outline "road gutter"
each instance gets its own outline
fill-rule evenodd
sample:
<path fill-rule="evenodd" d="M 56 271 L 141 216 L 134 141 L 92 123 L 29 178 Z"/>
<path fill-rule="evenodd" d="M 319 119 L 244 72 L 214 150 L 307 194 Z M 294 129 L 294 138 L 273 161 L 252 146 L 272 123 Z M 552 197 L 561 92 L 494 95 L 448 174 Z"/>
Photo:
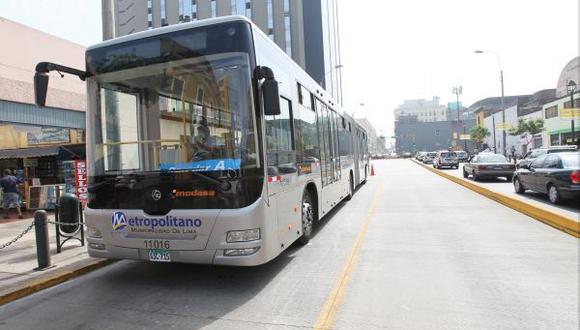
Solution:
<path fill-rule="evenodd" d="M 540 207 L 532 205 L 522 201 L 491 190 L 470 182 L 461 178 L 459 178 L 413 160 L 412 160 L 415 164 L 419 165 L 432 172 L 465 187 L 486 197 L 502 204 L 517 211 L 537 220 L 553 227 L 575 237 L 580 239 L 580 223 L 566 217 Z"/>
<path fill-rule="evenodd" d="M 35 293 L 42 290 L 62 283 L 111 264 L 117 260 L 103 259 L 95 259 L 88 262 L 83 262 L 79 265 L 72 265 L 65 267 L 65 269 L 52 272 L 37 279 L 32 279 L 25 283 L 16 286 L 12 288 L 0 291 L 0 306 Z"/>

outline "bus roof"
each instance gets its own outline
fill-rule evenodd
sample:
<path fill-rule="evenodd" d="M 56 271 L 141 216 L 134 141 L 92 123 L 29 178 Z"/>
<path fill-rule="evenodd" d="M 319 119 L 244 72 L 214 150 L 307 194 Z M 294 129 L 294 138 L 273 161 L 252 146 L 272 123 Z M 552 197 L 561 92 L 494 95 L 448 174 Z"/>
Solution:
<path fill-rule="evenodd" d="M 91 50 L 113 45 L 124 43 L 130 41 L 142 39 L 149 37 L 193 28 L 228 22 L 243 21 L 253 24 L 249 19 L 244 16 L 236 15 L 224 16 L 193 21 L 191 22 L 175 24 L 134 33 L 116 38 L 110 39 L 88 47 L 87 50 Z"/>

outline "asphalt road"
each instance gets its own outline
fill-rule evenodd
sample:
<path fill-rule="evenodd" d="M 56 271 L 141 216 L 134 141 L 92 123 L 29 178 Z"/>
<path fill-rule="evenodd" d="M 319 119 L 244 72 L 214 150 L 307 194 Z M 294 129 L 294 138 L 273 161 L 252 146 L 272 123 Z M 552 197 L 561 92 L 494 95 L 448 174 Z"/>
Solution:
<path fill-rule="evenodd" d="M 316 324 L 337 329 L 578 329 L 579 249 L 578 240 L 436 175 L 407 160 L 385 160 L 374 162 L 377 175 L 358 191 L 350 202 L 344 203 L 323 222 L 311 243 L 303 248 L 293 246 L 268 265 L 251 268 L 235 268 L 122 261 L 74 280 L 0 307 L 0 329 L 284 329 L 311 328 Z"/>

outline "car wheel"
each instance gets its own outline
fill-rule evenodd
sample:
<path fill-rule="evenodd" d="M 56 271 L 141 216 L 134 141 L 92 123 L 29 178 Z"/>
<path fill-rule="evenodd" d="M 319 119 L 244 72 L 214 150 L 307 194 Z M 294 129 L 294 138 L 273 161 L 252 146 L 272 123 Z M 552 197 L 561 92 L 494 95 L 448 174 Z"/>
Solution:
<path fill-rule="evenodd" d="M 473 172 L 473 177 L 474 181 L 479 181 L 480 179 L 480 177 L 477 173 Z"/>
<path fill-rule="evenodd" d="M 523 194 L 524 193 L 526 189 L 525 188 L 521 182 L 519 178 L 516 177 L 514 181 L 513 182 L 515 192 L 519 194 Z"/>
<path fill-rule="evenodd" d="M 315 217 L 315 213 L 310 194 L 308 192 L 304 192 L 302 203 L 302 236 L 298 239 L 298 243 L 302 245 L 306 245 L 309 241 L 311 239 L 314 225 Z"/>
<path fill-rule="evenodd" d="M 463 178 L 468 178 L 469 176 L 469 175 L 465 169 L 464 167 L 463 170 Z"/>
<path fill-rule="evenodd" d="M 555 204 L 559 204 L 561 201 L 561 197 L 559 192 L 556 186 L 552 184 L 550 184 L 548 188 L 548 196 L 551 203 Z"/>

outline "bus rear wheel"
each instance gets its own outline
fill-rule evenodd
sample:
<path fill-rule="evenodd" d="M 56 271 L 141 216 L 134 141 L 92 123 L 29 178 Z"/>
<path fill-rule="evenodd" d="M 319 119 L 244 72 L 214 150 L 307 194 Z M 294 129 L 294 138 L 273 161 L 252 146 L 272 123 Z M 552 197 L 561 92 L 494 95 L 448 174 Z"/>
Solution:
<path fill-rule="evenodd" d="M 314 207 L 312 203 L 312 198 L 309 192 L 305 191 L 303 195 L 301 208 L 302 210 L 301 218 L 302 230 L 302 236 L 298 239 L 298 243 L 302 245 L 306 245 L 309 241 L 311 239 L 314 226 L 315 218 L 315 212 Z"/>

